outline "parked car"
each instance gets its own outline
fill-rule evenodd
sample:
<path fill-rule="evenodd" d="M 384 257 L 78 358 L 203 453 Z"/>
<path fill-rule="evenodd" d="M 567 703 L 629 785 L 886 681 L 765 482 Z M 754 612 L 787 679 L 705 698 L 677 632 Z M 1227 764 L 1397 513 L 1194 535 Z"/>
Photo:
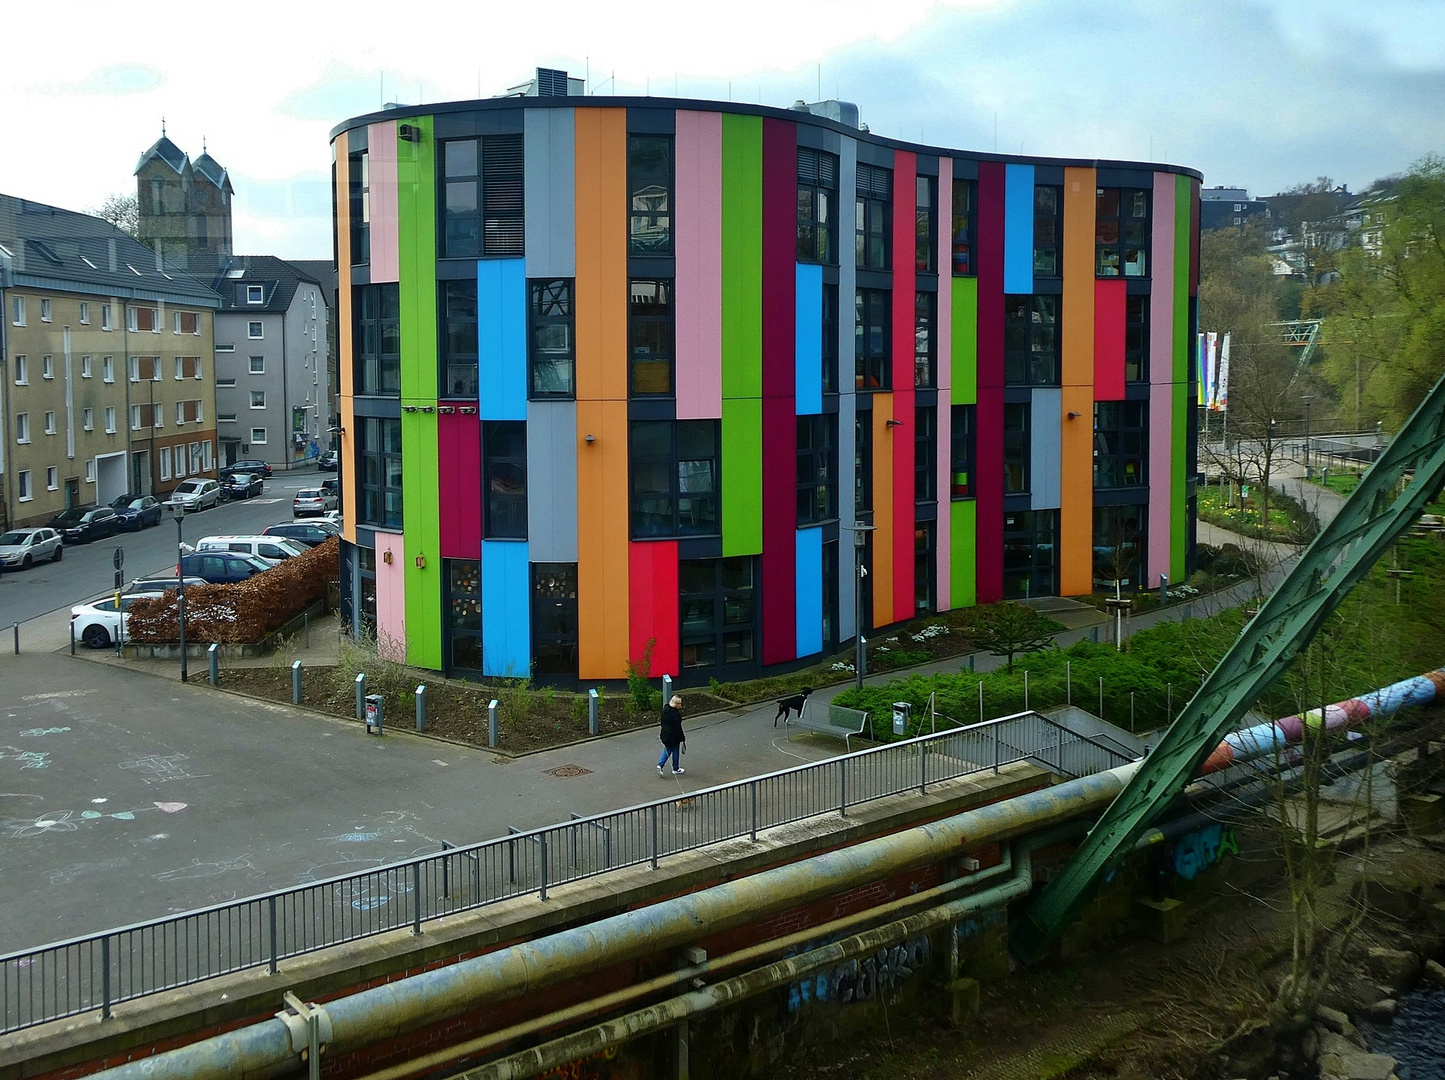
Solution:
<path fill-rule="evenodd" d="M 231 583 L 245 580 L 270 568 L 269 564 L 253 556 L 238 553 L 219 551 L 185 554 L 177 567 L 177 576 L 184 574 L 189 582 L 192 577 L 198 577 L 211 584 Z"/>
<path fill-rule="evenodd" d="M 225 477 L 222 482 L 222 486 L 231 499 L 243 499 L 262 494 L 264 490 L 264 477 L 259 473 L 234 473 Z"/>
<path fill-rule="evenodd" d="M 195 545 L 196 552 L 225 551 L 254 556 L 271 566 L 307 551 L 308 546 L 297 541 L 281 537 L 258 535 L 220 535 L 201 538 Z"/>
<path fill-rule="evenodd" d="M 324 471 L 339 471 L 339 452 L 335 450 L 328 450 L 321 454 L 318 460 L 318 469 Z"/>
<path fill-rule="evenodd" d="M 159 524 L 163 511 L 163 505 L 152 496 L 127 493 L 112 501 L 110 505 L 117 515 L 117 529 L 135 531 Z"/>
<path fill-rule="evenodd" d="M 340 493 L 339 482 L 339 478 L 329 478 L 322 481 L 319 486 L 323 492 L 328 492 L 339 497 Z"/>
<path fill-rule="evenodd" d="M 313 514 L 320 515 L 337 508 L 338 502 L 336 495 L 319 488 L 299 490 L 293 500 L 293 515 L 298 517 Z"/>
<path fill-rule="evenodd" d="M 263 530 L 263 535 L 284 537 L 312 547 L 316 546 L 333 536 L 340 535 L 340 526 L 323 517 L 312 521 L 293 521 L 280 523 L 270 526 Z"/>
<path fill-rule="evenodd" d="M 260 473 L 264 479 L 270 479 L 272 475 L 272 466 L 264 460 L 256 459 L 245 459 L 234 463 L 219 470 L 219 476 L 223 478 L 238 473 Z"/>
<path fill-rule="evenodd" d="M 172 492 L 168 501 L 173 505 L 179 505 L 187 511 L 198 511 L 217 506 L 220 500 L 220 487 L 217 481 L 204 478 L 191 478 L 181 482 Z"/>
<path fill-rule="evenodd" d="M 59 562 L 63 555 L 63 543 L 61 535 L 54 528 L 32 528 L 7 531 L 0 538 L 0 567 L 28 569 L 37 561 L 47 558 Z"/>
<path fill-rule="evenodd" d="M 156 578 L 138 578 L 129 583 L 123 590 L 123 595 L 145 594 L 154 595 L 160 595 L 168 591 L 179 589 L 181 579 L 177 577 L 158 577 Z M 200 577 L 186 577 L 185 582 L 186 587 L 210 584 Z"/>
<path fill-rule="evenodd" d="M 102 648 L 110 646 L 118 637 L 127 623 L 129 608 L 137 601 L 157 594 L 129 594 L 121 596 L 119 606 L 114 596 L 72 607 L 71 620 L 75 638 L 91 648 Z"/>
<path fill-rule="evenodd" d="M 110 506 L 102 507 L 92 505 L 68 508 L 50 522 L 50 527 L 58 531 L 65 542 L 87 542 L 112 535 L 118 530 L 118 519 L 115 511 Z"/>

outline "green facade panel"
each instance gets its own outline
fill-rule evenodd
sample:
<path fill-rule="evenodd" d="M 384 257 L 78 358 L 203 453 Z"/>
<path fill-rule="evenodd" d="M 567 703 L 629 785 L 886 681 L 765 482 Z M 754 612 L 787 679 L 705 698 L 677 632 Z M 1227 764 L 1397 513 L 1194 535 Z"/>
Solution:
<path fill-rule="evenodd" d="M 723 556 L 759 555 L 762 551 L 762 398 L 724 398 L 723 402 L 721 430 L 722 536 Z"/>
<path fill-rule="evenodd" d="M 722 398 L 761 398 L 762 389 L 762 122 L 760 117 L 724 115 L 722 138 Z M 751 483 L 761 484 L 761 473 L 753 473 Z M 732 473 L 736 487 L 738 473 Z"/>
<path fill-rule="evenodd" d="M 953 277 L 952 282 L 951 351 L 951 403 L 956 404 L 977 404 L 977 311 L 978 283 L 975 277 Z"/>
<path fill-rule="evenodd" d="M 977 514 L 975 501 L 970 499 L 950 502 L 951 526 L 950 576 L 951 588 L 951 608 L 970 607 L 976 605 L 976 530 Z"/>

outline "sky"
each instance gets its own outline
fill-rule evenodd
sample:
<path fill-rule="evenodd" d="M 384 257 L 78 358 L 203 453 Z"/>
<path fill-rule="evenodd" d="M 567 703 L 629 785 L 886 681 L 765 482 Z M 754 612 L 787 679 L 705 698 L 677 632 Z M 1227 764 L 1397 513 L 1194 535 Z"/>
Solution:
<path fill-rule="evenodd" d="M 779 106 L 831 96 L 854 102 L 874 133 L 951 148 L 1066 157 L 1135 159 L 1187 165 L 1203 172 L 1206 185 L 1244 186 L 1259 196 L 1325 175 L 1356 190 L 1445 148 L 1445 7 L 1443 0 L 995 0 L 749 0 L 651 7 L 608 0 L 552 0 L 548 3 L 332 0 L 286 5 L 156 7 L 146 18 L 119 17 L 112 3 L 56 0 L 6 11 L 6 62 L 0 66 L 0 104 L 10 132 L 0 150 L 0 192 L 79 210 L 97 208 L 108 195 L 135 191 L 133 169 L 162 131 L 195 159 L 205 145 L 233 179 L 235 251 L 295 258 L 330 257 L 329 131 L 336 123 L 393 101 L 411 104 L 489 97 L 529 78 L 536 66 L 557 67 L 587 78 L 589 92 L 743 100 Z"/>

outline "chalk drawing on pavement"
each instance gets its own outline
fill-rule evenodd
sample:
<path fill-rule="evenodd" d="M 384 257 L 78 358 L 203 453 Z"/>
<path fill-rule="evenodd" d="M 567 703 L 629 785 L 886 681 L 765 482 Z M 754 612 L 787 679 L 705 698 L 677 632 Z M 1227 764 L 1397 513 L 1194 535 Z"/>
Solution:
<path fill-rule="evenodd" d="M 48 876 L 49 882 L 52 886 L 62 886 L 70 884 L 82 876 L 126 867 L 129 861 L 123 858 L 117 858 L 99 862 L 75 864 L 51 871 Z"/>
<path fill-rule="evenodd" d="M 164 757 L 154 755 L 131 761 L 119 763 L 118 767 L 123 770 L 134 770 L 140 772 L 145 783 L 149 784 L 164 783 L 178 780 L 203 778 L 210 774 L 194 774 L 189 772 L 186 764 L 190 757 L 182 752 Z"/>
<path fill-rule="evenodd" d="M 23 696 L 21 700 L 29 702 L 39 702 L 65 698 L 80 697 L 98 693 L 98 687 L 88 689 L 75 689 L 41 693 Z"/>
<path fill-rule="evenodd" d="M 19 735 L 23 737 L 39 737 L 47 735 L 63 733 L 72 730 L 67 725 L 62 727 L 32 728 L 20 731 Z"/>
<path fill-rule="evenodd" d="M 10 836 L 17 839 L 62 832 L 76 832 L 79 827 L 78 821 L 72 817 L 72 812 L 67 810 L 45 814 L 29 820 L 18 820 L 6 822 L 5 826 L 10 832 Z"/>
<path fill-rule="evenodd" d="M 164 882 L 201 879 L 213 877 L 237 870 L 256 870 L 249 852 L 232 858 L 213 861 L 192 860 L 189 865 L 154 875 L 155 880 Z"/>

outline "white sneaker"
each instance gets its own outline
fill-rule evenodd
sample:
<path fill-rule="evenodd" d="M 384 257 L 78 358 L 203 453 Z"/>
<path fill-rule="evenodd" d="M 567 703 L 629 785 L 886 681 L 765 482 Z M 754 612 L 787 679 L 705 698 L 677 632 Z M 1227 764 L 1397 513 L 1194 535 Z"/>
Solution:
<path fill-rule="evenodd" d="M 674 775 L 681 775 L 685 774 L 685 768 L 678 768 L 674 771 Z"/>
<path fill-rule="evenodd" d="M 657 774 L 660 778 L 664 775 L 663 768 L 660 764 L 657 767 Z"/>

